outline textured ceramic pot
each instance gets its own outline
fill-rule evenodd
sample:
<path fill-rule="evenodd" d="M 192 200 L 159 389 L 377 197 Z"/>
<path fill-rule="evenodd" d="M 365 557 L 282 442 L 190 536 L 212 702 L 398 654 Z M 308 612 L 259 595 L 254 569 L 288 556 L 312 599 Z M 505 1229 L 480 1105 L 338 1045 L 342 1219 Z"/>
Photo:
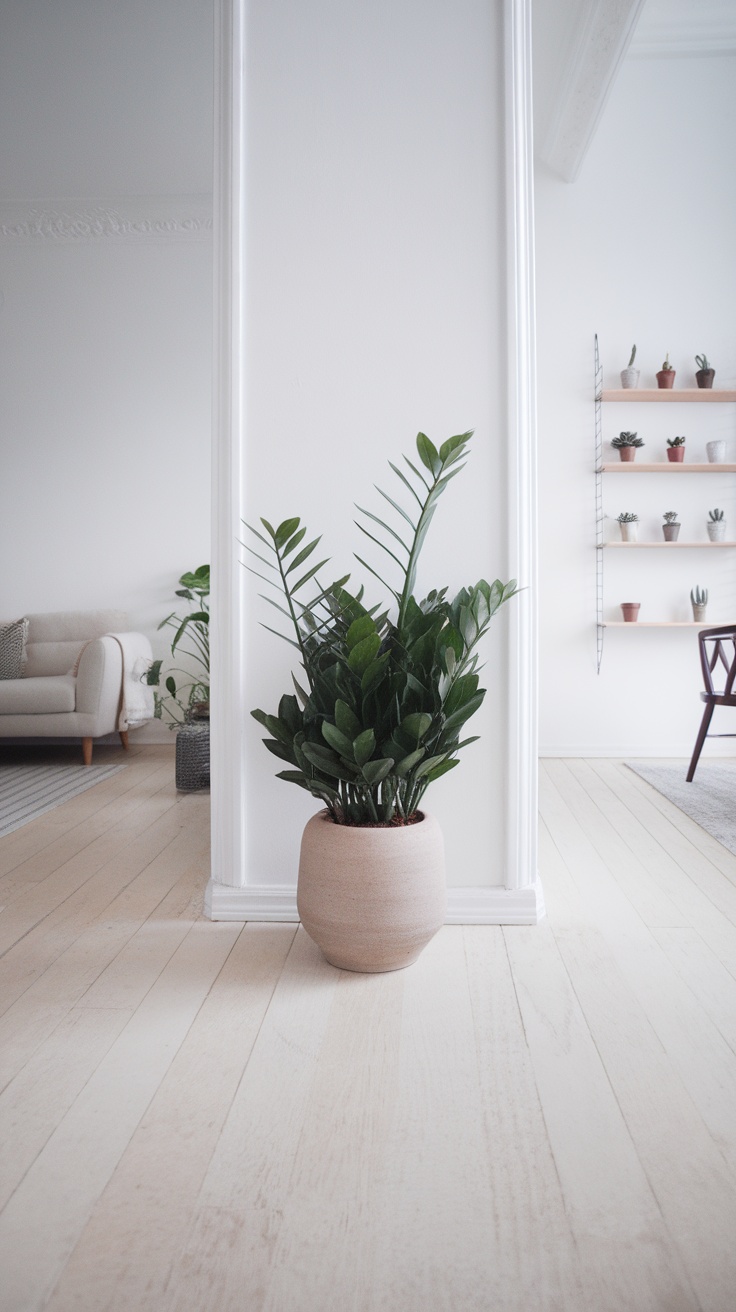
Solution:
<path fill-rule="evenodd" d="M 726 528 L 726 524 L 725 520 L 714 521 L 707 522 L 706 526 L 709 538 L 713 542 L 725 540 Z"/>
<path fill-rule="evenodd" d="M 628 367 L 620 372 L 622 389 L 636 389 L 638 386 L 640 371 L 633 367 Z"/>
<path fill-rule="evenodd" d="M 633 542 L 637 541 L 637 533 L 638 525 L 637 521 L 619 522 L 621 537 L 624 542 Z"/>
<path fill-rule="evenodd" d="M 673 368 L 668 370 L 660 370 L 656 375 L 659 390 L 660 389 L 673 389 L 676 371 Z"/>
<path fill-rule="evenodd" d="M 667 457 L 669 462 L 684 462 L 685 448 L 683 445 L 678 447 L 667 447 Z"/>
<path fill-rule="evenodd" d="M 621 608 L 624 622 L 636 622 L 638 618 L 638 614 L 640 609 L 640 603 L 622 603 Z"/>
<path fill-rule="evenodd" d="M 706 449 L 708 462 L 713 463 L 724 463 L 726 458 L 726 444 L 725 440 L 714 440 L 706 443 Z"/>
<path fill-rule="evenodd" d="M 377 828 L 336 825 L 325 810 L 310 818 L 302 837 L 296 905 L 304 928 L 330 963 L 342 969 L 367 973 L 389 972 L 409 966 L 446 921 L 446 892 L 443 836 L 437 820 L 424 812 L 424 820 L 408 826 Z"/>
<path fill-rule="evenodd" d="M 707 605 L 699 605 L 693 604 L 692 606 L 694 623 L 704 623 L 706 619 L 706 615 Z"/>
<path fill-rule="evenodd" d="M 669 523 L 662 526 L 665 541 L 672 542 L 677 541 L 679 534 L 681 525 L 678 523 Z"/>
<path fill-rule="evenodd" d="M 695 375 L 698 388 L 703 389 L 712 389 L 715 375 L 715 369 L 709 369 L 705 370 L 698 370 Z"/>

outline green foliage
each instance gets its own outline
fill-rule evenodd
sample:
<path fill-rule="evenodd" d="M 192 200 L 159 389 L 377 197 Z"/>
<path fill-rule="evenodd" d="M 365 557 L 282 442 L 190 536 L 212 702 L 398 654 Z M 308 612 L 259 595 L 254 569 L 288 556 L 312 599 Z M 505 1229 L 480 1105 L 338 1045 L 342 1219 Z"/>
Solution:
<path fill-rule="evenodd" d="M 699 370 L 708 370 L 712 367 L 709 363 L 706 354 L 701 355 L 696 355 L 695 358 Z"/>
<path fill-rule="evenodd" d="M 636 343 L 632 347 L 631 355 L 627 367 L 630 368 L 634 365 L 636 354 Z"/>
<path fill-rule="evenodd" d="M 664 519 L 665 523 L 670 524 L 675 524 L 677 521 L 677 512 L 664 512 Z"/>
<path fill-rule="evenodd" d="M 684 436 L 677 436 L 672 439 L 667 439 L 667 446 L 671 448 L 677 448 L 685 445 L 686 439 Z"/>
<path fill-rule="evenodd" d="M 638 522 L 639 518 L 638 514 L 631 512 L 621 512 L 617 518 L 617 522 L 622 523 L 627 523 Z"/>
<path fill-rule="evenodd" d="M 415 813 L 428 786 L 458 764 L 458 752 L 476 739 L 462 737 L 466 723 L 483 702 L 486 690 L 479 687 L 477 647 L 497 610 L 517 592 L 516 582 L 480 581 L 449 600 L 446 587 L 417 602 L 414 593 L 419 555 L 441 494 L 462 467 L 470 432 L 450 438 L 437 449 L 422 432 L 416 438 L 418 466 L 404 456 L 406 470 L 390 464 L 410 508 L 376 488 L 398 518 L 396 529 L 370 510 L 359 509 L 358 529 L 383 552 L 396 576 L 392 585 L 358 555 L 359 562 L 386 587 L 395 602 L 395 619 L 385 610 L 364 605 L 364 588 L 347 591 L 348 574 L 324 588 L 316 577 L 327 561 L 301 569 L 312 556 L 320 539 L 315 538 L 293 558 L 293 553 L 307 533 L 297 517 L 274 528 L 261 518 L 262 529 L 246 525 L 259 546 L 246 548 L 260 563 L 251 570 L 280 593 L 279 600 L 261 594 L 289 621 L 294 637 L 271 629 L 298 650 L 308 687 L 293 679 L 295 693 L 282 695 L 276 716 L 256 708 L 251 715 L 267 730 L 266 748 L 287 766 L 277 777 L 300 786 L 324 803 L 336 824 L 374 825 L 403 823 Z"/>
<path fill-rule="evenodd" d="M 725 518 L 725 514 L 723 510 L 716 508 L 709 511 L 709 520 L 714 523 L 722 522 Z"/>
<path fill-rule="evenodd" d="M 207 563 L 181 576 L 175 595 L 193 603 L 193 609 L 183 617 L 171 612 L 158 626 L 159 630 L 166 627 L 176 630 L 171 645 L 172 656 L 185 656 L 196 672 L 173 666 L 165 679 L 164 686 L 168 695 L 154 694 L 156 719 L 168 716 L 170 728 L 175 728 L 193 716 L 196 707 L 209 702 L 210 688 L 209 612 L 210 567 Z M 145 679 L 150 686 L 161 687 L 163 660 L 152 662 Z"/>
<path fill-rule="evenodd" d="M 671 371 L 672 367 L 669 362 L 669 355 L 668 352 L 662 366 L 662 371 Z"/>
<path fill-rule="evenodd" d="M 697 586 L 691 590 L 690 597 L 693 606 L 703 606 L 707 604 L 708 600 L 708 589 Z"/>
<path fill-rule="evenodd" d="M 611 444 L 613 448 L 618 449 L 625 447 L 642 447 L 644 443 L 643 439 L 639 438 L 636 432 L 632 432 L 622 431 L 618 436 L 613 438 Z"/>

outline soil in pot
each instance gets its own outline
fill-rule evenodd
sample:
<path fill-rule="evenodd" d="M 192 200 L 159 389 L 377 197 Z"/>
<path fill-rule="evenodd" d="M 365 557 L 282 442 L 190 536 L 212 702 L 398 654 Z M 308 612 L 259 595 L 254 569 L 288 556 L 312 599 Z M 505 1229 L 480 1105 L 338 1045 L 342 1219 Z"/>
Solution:
<path fill-rule="evenodd" d="M 638 614 L 640 609 L 640 603 L 622 603 L 621 608 L 623 616 L 623 620 L 626 622 L 636 622 L 638 618 Z"/>
<path fill-rule="evenodd" d="M 695 375 L 698 388 L 705 389 L 712 389 L 715 375 L 715 370 L 711 368 L 704 370 L 698 370 Z"/>
<path fill-rule="evenodd" d="M 671 524 L 666 524 L 662 526 L 665 541 L 672 542 L 677 541 L 681 526 L 678 522 Z"/>
<path fill-rule="evenodd" d="M 425 813 L 420 823 L 398 827 L 375 827 L 336 825 L 325 809 L 311 818 L 303 832 L 298 879 L 297 904 L 303 927 L 332 965 L 342 969 L 365 973 L 389 972 L 411 965 L 442 925 L 446 915 L 446 895 L 443 837 L 437 820 Z"/>
<path fill-rule="evenodd" d="M 663 389 L 673 389 L 676 371 L 672 369 L 669 370 L 660 370 L 656 375 L 658 388 Z"/>
<path fill-rule="evenodd" d="M 678 447 L 667 447 L 667 457 L 670 462 L 684 462 L 685 448 L 683 445 Z"/>

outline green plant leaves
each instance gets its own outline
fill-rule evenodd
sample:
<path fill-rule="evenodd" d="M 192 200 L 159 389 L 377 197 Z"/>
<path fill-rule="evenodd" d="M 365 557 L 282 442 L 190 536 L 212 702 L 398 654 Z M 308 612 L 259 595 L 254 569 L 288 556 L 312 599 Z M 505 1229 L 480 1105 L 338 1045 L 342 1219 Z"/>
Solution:
<path fill-rule="evenodd" d="M 420 432 L 417 436 L 416 443 L 418 453 L 421 461 L 431 474 L 436 477 L 442 466 L 442 461 L 434 445 L 424 433 Z"/>
<path fill-rule="evenodd" d="M 377 633 L 373 633 L 361 640 L 350 650 L 348 660 L 349 667 L 360 679 L 378 655 L 381 644 L 381 639 Z"/>
<path fill-rule="evenodd" d="M 390 773 L 394 765 L 393 759 L 389 758 L 381 759 L 367 762 L 362 768 L 363 777 L 369 785 L 374 786 L 382 782 Z"/>

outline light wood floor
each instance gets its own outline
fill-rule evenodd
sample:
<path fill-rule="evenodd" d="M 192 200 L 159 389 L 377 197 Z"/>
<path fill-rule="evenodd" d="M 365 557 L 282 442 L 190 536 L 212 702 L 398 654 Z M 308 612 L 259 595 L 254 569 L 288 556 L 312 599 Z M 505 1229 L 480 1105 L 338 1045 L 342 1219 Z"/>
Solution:
<path fill-rule="evenodd" d="M 542 771 L 541 867 L 549 915 L 537 928 L 447 927 L 408 971 L 366 978 L 333 970 L 296 926 L 210 924 L 200 915 L 207 867 L 208 797 L 175 794 L 171 748 L 134 749 L 127 769 L 0 842 L 0 1306 L 4 1312 L 175 1312 L 732 1312 L 736 1305 L 736 859 L 623 766 L 608 762 L 545 762 Z"/>

